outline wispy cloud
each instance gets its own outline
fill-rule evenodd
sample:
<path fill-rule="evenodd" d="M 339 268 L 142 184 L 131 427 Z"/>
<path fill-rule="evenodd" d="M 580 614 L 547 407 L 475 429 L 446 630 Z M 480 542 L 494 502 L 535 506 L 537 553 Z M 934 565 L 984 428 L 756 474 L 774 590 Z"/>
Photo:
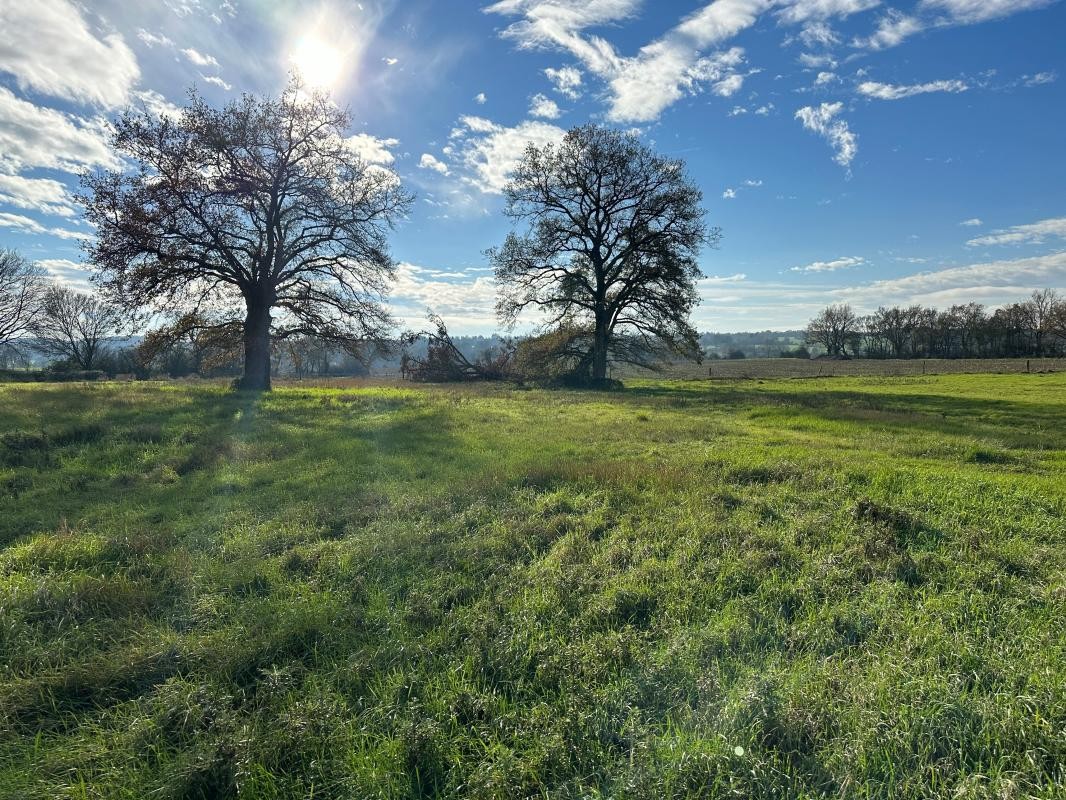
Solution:
<path fill-rule="evenodd" d="M 908 38 L 925 30 L 986 22 L 1018 13 L 1048 6 L 1057 0 L 920 0 L 912 13 L 906 14 L 890 8 L 881 19 L 875 32 L 867 37 L 853 39 L 852 46 L 857 48 L 879 50 L 895 47 Z"/>
<path fill-rule="evenodd" d="M 26 234 L 37 235 L 47 235 L 66 240 L 86 240 L 94 238 L 89 234 L 84 232 L 55 227 L 47 227 L 32 219 L 23 215 L 14 214 L 6 212 L 0 212 L 0 228 L 10 228 Z"/>
<path fill-rule="evenodd" d="M 851 131 L 847 122 L 837 117 L 844 107 L 840 101 L 833 103 L 823 103 L 816 107 L 807 106 L 796 111 L 795 118 L 801 121 L 805 128 L 825 138 L 835 151 L 834 160 L 842 166 L 849 167 L 858 151 L 857 136 Z"/>
<path fill-rule="evenodd" d="M 865 258 L 859 257 L 843 257 L 830 261 L 818 261 L 802 266 L 795 266 L 789 269 L 793 272 L 834 272 L 840 270 L 847 269 L 863 265 L 867 263 Z"/>
<path fill-rule="evenodd" d="M 898 100 L 921 94 L 938 92 L 959 93 L 967 91 L 969 87 L 964 81 L 956 80 L 940 80 L 918 84 L 906 85 L 896 85 L 870 81 L 863 82 L 858 87 L 858 93 L 871 98 L 883 100 Z"/>
<path fill-rule="evenodd" d="M 219 62 L 213 56 L 202 53 L 192 48 L 185 48 L 180 51 L 191 63 L 199 67 L 204 67 L 208 66 L 219 67 Z"/>
<path fill-rule="evenodd" d="M 87 167 L 117 168 L 120 164 L 107 143 L 107 123 L 101 118 L 87 119 L 40 106 L 18 97 L 7 88 L 0 86 L 0 170 L 13 173 L 37 167 L 77 172 Z"/>
<path fill-rule="evenodd" d="M 115 109 L 127 102 L 131 90 L 140 77 L 140 70 L 135 56 L 118 33 L 97 34 L 89 27 L 79 7 L 66 0 L 16 0 L 4 3 L 0 17 L 3 33 L 0 49 L 0 71 L 13 75 L 19 87 L 80 104 L 88 104 Z"/>
<path fill-rule="evenodd" d="M 28 178 L 16 175 L 8 175 L 0 173 L 0 200 L 19 208 L 34 210 L 42 213 L 67 217 L 74 216 L 76 212 L 70 195 L 65 185 L 56 180 L 44 178 Z"/>
<path fill-rule="evenodd" d="M 1014 226 L 1010 228 L 994 231 L 988 235 L 969 240 L 966 244 L 973 247 L 982 246 L 991 246 L 1017 244 L 1039 244 L 1050 238 L 1066 239 L 1066 217 L 1041 220 L 1034 223 Z"/>

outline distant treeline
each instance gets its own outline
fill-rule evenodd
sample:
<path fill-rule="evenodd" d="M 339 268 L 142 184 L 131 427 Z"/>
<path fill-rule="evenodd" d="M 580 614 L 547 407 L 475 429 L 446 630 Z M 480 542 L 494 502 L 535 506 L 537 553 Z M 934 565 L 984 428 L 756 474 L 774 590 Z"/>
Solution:
<path fill-rule="evenodd" d="M 823 310 L 808 326 L 806 333 L 807 344 L 832 357 L 906 358 L 975 358 L 1052 357 L 1066 355 L 1066 300 L 1051 289 L 1034 292 L 1028 300 L 1010 304 L 990 311 L 980 303 L 954 305 L 944 311 L 919 305 L 882 307 L 871 315 L 857 315 L 849 305 L 833 305 Z"/>

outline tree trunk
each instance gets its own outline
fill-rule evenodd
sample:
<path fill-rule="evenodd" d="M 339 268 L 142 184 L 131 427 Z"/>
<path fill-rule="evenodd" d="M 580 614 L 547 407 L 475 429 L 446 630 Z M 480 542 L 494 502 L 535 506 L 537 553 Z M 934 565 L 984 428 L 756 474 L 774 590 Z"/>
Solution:
<path fill-rule="evenodd" d="M 596 328 L 593 345 L 592 362 L 592 372 L 591 376 L 593 383 L 605 380 L 607 376 L 607 365 L 608 335 L 605 327 L 598 324 Z"/>
<path fill-rule="evenodd" d="M 270 344 L 271 308 L 267 303 L 249 300 L 247 304 L 247 312 L 243 330 L 244 352 L 244 373 L 237 386 L 241 389 L 259 391 L 269 391 L 271 387 L 271 348 Z"/>

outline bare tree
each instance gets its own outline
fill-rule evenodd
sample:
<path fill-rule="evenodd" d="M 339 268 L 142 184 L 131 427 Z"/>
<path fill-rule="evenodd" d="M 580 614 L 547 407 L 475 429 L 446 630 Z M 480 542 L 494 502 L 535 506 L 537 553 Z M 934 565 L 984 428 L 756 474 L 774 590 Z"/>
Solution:
<path fill-rule="evenodd" d="M 1055 291 L 1051 288 L 1033 292 L 1030 299 L 1021 304 L 1031 336 L 1033 353 L 1038 358 L 1044 356 L 1047 342 L 1054 336 L 1053 329 L 1055 325 L 1057 314 L 1057 308 L 1062 302 Z"/>
<path fill-rule="evenodd" d="M 1048 329 L 1052 337 L 1057 341 L 1060 352 L 1066 351 L 1066 299 L 1057 299 L 1049 316 L 1048 323 Z"/>
<path fill-rule="evenodd" d="M 243 330 L 244 370 L 241 388 L 270 389 L 271 340 L 306 334 L 341 344 L 382 339 L 394 323 L 382 304 L 394 272 L 386 241 L 391 224 L 409 208 L 410 199 L 392 172 L 364 163 L 344 137 L 351 119 L 324 94 L 306 94 L 294 80 L 279 98 L 245 96 L 220 110 L 212 109 L 193 92 L 179 119 L 129 111 L 116 122 L 113 147 L 137 165 L 133 174 L 105 172 L 85 176 L 83 201 L 98 237 L 87 247 L 105 292 L 128 306 L 201 312 L 227 326 L 239 320 Z"/>
<path fill-rule="evenodd" d="M 589 329 L 592 337 L 580 367 L 594 382 L 605 379 L 608 360 L 645 362 L 649 352 L 663 349 L 698 355 L 698 336 L 689 323 L 689 314 L 700 298 L 695 284 L 702 274 L 696 262 L 701 246 L 716 243 L 721 233 L 705 227 L 700 191 L 685 174 L 683 162 L 659 156 L 631 135 L 589 124 L 569 131 L 559 145 L 528 146 L 506 189 L 506 215 L 529 226 L 523 234 L 511 233 L 502 246 L 488 251 L 500 289 L 497 311 L 504 322 L 512 325 L 522 312 L 535 309 L 543 314 L 545 331 L 560 328 Z M 617 347 L 623 334 L 639 341 L 640 347 Z"/>
<path fill-rule="evenodd" d="M 121 316 L 114 308 L 89 294 L 63 287 L 53 286 L 45 293 L 39 313 L 31 329 L 36 339 L 35 346 L 44 353 L 56 359 L 69 362 L 83 370 L 93 370 L 106 351 L 106 339 L 117 332 L 121 323 Z"/>
<path fill-rule="evenodd" d="M 950 311 L 957 327 L 957 335 L 962 357 L 970 358 L 978 355 L 982 335 L 987 324 L 987 316 L 983 305 L 975 302 L 953 306 Z"/>
<path fill-rule="evenodd" d="M 880 307 L 871 317 L 868 324 L 871 333 L 887 342 L 891 348 L 893 357 L 898 358 L 903 358 L 912 344 L 913 335 L 917 323 L 917 319 L 921 309 L 917 305 L 906 309 L 895 307 L 888 308 Z"/>
<path fill-rule="evenodd" d="M 47 273 L 36 264 L 26 259 L 15 250 L 0 249 L 0 346 L 10 347 L 29 332 L 34 321 L 39 314 L 47 287 Z"/>
<path fill-rule="evenodd" d="M 847 357 L 849 345 L 856 352 L 858 339 L 861 331 L 861 320 L 847 304 L 829 306 L 810 322 L 807 328 L 807 343 L 818 344 L 825 348 L 826 352 L 833 357 Z"/>

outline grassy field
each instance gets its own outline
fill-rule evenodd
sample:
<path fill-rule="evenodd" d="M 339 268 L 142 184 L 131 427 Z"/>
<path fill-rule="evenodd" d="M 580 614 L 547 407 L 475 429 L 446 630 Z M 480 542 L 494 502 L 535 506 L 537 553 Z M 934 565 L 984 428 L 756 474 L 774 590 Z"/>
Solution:
<path fill-rule="evenodd" d="M 635 384 L 612 394 L 477 387 L 282 388 L 258 399 L 208 384 L 0 385 L 0 798 L 514 798 L 1058 798 L 1066 792 L 1066 374 Z"/>
<path fill-rule="evenodd" d="M 679 362 L 666 364 L 657 372 L 632 368 L 621 369 L 616 377 L 674 379 L 757 379 L 878 376 L 907 377 L 946 374 L 1010 374 L 1066 371 L 1066 358 L 944 359 L 845 359 L 750 358 L 733 360 L 729 359 Z"/>

